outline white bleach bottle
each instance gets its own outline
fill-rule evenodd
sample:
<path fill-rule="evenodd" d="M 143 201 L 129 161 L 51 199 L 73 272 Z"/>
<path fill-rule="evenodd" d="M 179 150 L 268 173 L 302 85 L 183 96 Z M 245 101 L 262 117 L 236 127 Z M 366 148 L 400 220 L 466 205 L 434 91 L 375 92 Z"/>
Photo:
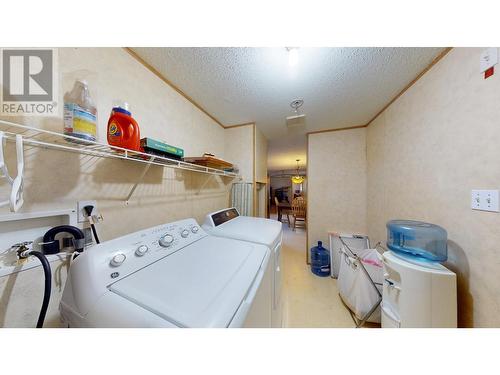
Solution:
<path fill-rule="evenodd" d="M 84 140 L 89 141 L 96 141 L 97 137 L 97 109 L 91 97 L 87 82 L 84 80 L 76 80 L 72 90 L 64 95 L 64 134 Z M 76 139 L 66 138 L 69 141 L 80 143 Z"/>

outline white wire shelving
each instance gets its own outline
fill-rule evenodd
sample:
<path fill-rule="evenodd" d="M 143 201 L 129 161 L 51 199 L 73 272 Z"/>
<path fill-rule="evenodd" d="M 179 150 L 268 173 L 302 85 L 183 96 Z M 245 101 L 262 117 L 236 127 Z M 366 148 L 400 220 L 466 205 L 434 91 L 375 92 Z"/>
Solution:
<path fill-rule="evenodd" d="M 126 199 L 127 203 L 137 187 L 141 183 L 149 168 L 153 165 L 205 174 L 212 176 L 218 176 L 236 179 L 241 179 L 237 173 L 194 164 L 182 161 L 130 150 L 97 142 L 89 141 L 83 141 L 79 138 L 48 130 L 41 129 L 4 120 L 0 120 L 0 131 L 4 132 L 4 138 L 10 141 L 15 141 L 16 135 L 21 135 L 25 145 L 76 153 L 98 157 L 120 159 L 145 164 L 145 168 L 139 177 L 137 182 L 132 188 Z"/>

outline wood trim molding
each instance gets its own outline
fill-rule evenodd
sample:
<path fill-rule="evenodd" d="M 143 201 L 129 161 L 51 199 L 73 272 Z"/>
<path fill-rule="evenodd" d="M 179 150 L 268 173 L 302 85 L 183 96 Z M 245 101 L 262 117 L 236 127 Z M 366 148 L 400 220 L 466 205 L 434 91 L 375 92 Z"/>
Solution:
<path fill-rule="evenodd" d="M 173 89 L 220 126 L 225 129 L 234 128 L 244 126 L 255 125 L 255 122 L 250 122 L 241 124 L 229 125 L 226 126 L 220 122 L 217 118 L 212 115 L 188 95 L 170 81 L 156 69 L 148 63 L 134 51 L 133 51 L 131 47 L 122 48 L 141 64 Z M 328 129 L 309 132 L 306 135 L 335 131 L 350 130 L 369 126 L 373 121 L 401 96 L 435 65 L 451 51 L 453 47 L 447 47 L 421 72 L 408 84 L 373 117 L 364 125 L 353 126 L 334 129 Z"/>
<path fill-rule="evenodd" d="M 309 229 L 310 227 L 309 222 L 310 212 L 308 209 L 306 212 L 306 218 L 307 222 L 306 231 L 305 259 L 307 265 L 310 265 L 309 242 Z M 306 176 L 309 177 L 309 137 L 311 133 L 307 133 L 306 138 Z M 306 203 L 310 208 L 309 203 L 309 191 L 310 187 L 308 179 L 307 184 Z"/>
<path fill-rule="evenodd" d="M 373 117 L 364 125 L 353 126 L 349 127 L 338 128 L 328 129 L 321 130 L 308 132 L 307 135 L 329 132 L 346 130 L 350 130 L 367 127 L 381 114 L 410 88 L 435 65 L 451 51 L 453 47 L 447 47 L 423 70 L 408 84 L 392 99 Z"/>
<path fill-rule="evenodd" d="M 364 128 L 368 125 L 357 125 L 355 126 L 346 127 L 340 128 L 336 128 L 320 130 L 316 131 L 312 131 L 307 133 L 307 136 L 315 134 L 330 132 L 341 131 L 348 130 L 352 130 L 362 128 Z"/>
<path fill-rule="evenodd" d="M 257 192 L 256 165 L 256 128 L 255 124 L 251 124 L 253 125 L 252 131 L 253 131 L 252 139 L 253 151 L 253 206 L 253 216 L 256 217 L 258 216 L 258 205 L 257 198 L 258 190 Z"/>
<path fill-rule="evenodd" d="M 236 128 L 240 127 L 254 125 L 255 127 L 255 122 L 247 122 L 249 123 L 244 123 L 240 124 L 230 125 L 224 126 L 225 129 Z"/>
<path fill-rule="evenodd" d="M 226 128 L 220 121 L 208 112 L 200 105 L 196 102 L 188 95 L 170 81 L 162 74 L 155 68 L 148 63 L 134 51 L 133 51 L 131 47 L 124 47 L 122 48 L 141 64 L 149 70 L 155 75 L 181 95 L 202 112 L 223 128 Z"/>
<path fill-rule="evenodd" d="M 270 219 L 270 199 L 269 195 L 270 191 L 270 178 L 271 177 L 267 176 L 266 181 L 266 183 L 264 187 L 266 189 L 265 196 L 266 202 L 265 213 L 265 217 L 268 219 Z"/>
<path fill-rule="evenodd" d="M 422 71 L 407 85 L 390 101 L 372 118 L 367 122 L 366 126 L 368 126 L 381 114 L 392 104 L 408 90 L 412 86 L 446 55 L 452 50 L 452 47 L 447 47 Z"/>

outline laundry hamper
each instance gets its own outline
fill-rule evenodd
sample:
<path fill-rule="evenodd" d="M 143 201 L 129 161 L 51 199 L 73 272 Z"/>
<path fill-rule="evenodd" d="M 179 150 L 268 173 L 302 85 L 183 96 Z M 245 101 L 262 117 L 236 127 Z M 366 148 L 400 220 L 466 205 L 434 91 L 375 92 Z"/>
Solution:
<path fill-rule="evenodd" d="M 344 241 L 341 253 L 339 273 L 337 284 L 340 296 L 343 302 L 349 310 L 358 328 L 366 322 L 380 323 L 381 318 L 380 311 L 380 304 L 382 300 L 383 267 L 377 249 L 351 249 Z"/>
<path fill-rule="evenodd" d="M 343 246 L 344 248 L 344 243 L 353 251 L 356 253 L 356 251 L 370 248 L 370 244 L 368 236 L 356 234 L 339 233 L 332 231 L 329 234 L 329 244 L 331 264 L 331 277 L 338 278 L 340 266 L 340 262 Z"/>

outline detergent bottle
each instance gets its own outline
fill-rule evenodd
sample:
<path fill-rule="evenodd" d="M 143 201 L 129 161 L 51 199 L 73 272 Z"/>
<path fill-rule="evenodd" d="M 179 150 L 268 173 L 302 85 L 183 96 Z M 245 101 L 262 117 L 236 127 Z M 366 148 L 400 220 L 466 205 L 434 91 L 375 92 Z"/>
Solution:
<path fill-rule="evenodd" d="M 88 84 L 85 80 L 76 80 L 73 89 L 64 95 L 64 134 L 81 139 L 84 141 L 91 141 L 95 142 L 97 137 L 97 109 L 90 95 Z M 81 143 L 74 138 L 66 138 L 67 141 Z"/>
<path fill-rule="evenodd" d="M 138 123 L 133 118 L 128 103 L 124 102 L 120 102 L 113 106 L 110 117 L 108 121 L 107 140 L 110 145 L 128 149 L 135 151 L 141 151 L 140 144 L 140 131 Z"/>

